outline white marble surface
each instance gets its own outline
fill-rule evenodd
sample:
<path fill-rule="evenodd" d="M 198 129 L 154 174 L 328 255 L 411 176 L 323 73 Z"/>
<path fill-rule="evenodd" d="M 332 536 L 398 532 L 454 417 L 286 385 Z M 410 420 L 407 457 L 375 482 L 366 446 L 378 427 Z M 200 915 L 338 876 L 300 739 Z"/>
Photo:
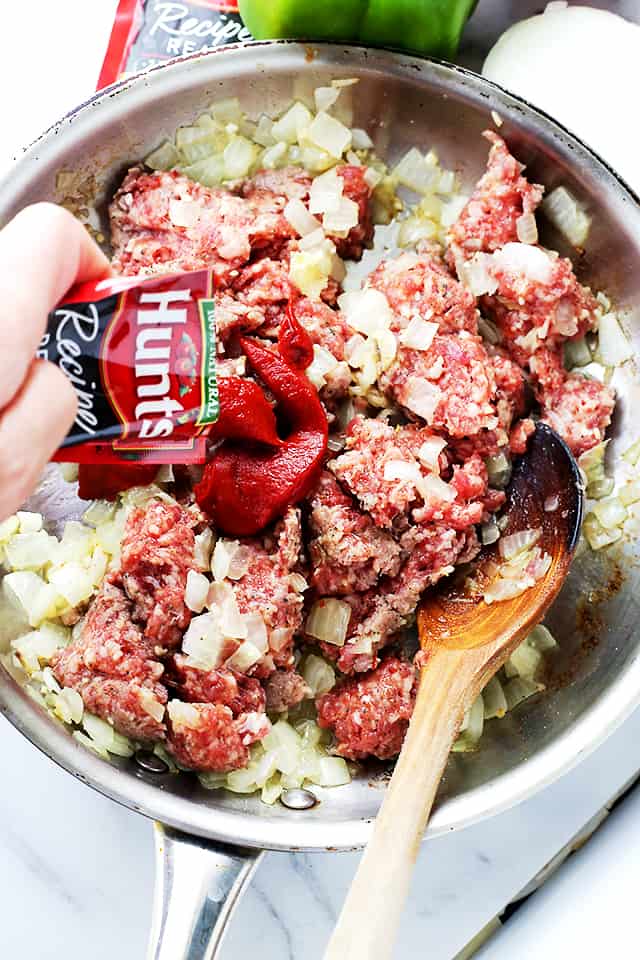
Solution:
<path fill-rule="evenodd" d="M 1 720 L 0 737 L 3 760 L 0 799 L 0 957 L 15 960 L 113 960 L 136 960 L 144 956 L 153 881 L 151 826 L 147 821 L 97 795 L 54 766 Z M 539 796 L 492 820 L 423 846 L 396 956 L 450 960 L 530 879 L 635 772 L 640 715 L 631 719 L 605 746 L 564 779 Z M 26 7 L 3 0 L 3 52 L 0 62 L 3 103 L 0 168 L 44 126 L 92 92 L 116 0 L 32 0 Z M 223 960 L 242 960 L 258 951 L 262 960 L 318 959 L 358 859 L 354 854 L 266 855 L 238 912 L 222 953 Z M 498 5 L 485 0 L 475 24 L 476 37 L 489 36 Z M 525 15 L 540 3 L 503 3 L 502 10 Z M 512 947 L 504 953 L 498 941 L 485 954 L 493 959 L 515 955 Z M 593 905 L 590 921 L 598 930 L 604 922 Z M 20 45 L 29 46 L 29 65 L 22 59 Z M 546 915 L 554 910 L 552 897 Z"/>

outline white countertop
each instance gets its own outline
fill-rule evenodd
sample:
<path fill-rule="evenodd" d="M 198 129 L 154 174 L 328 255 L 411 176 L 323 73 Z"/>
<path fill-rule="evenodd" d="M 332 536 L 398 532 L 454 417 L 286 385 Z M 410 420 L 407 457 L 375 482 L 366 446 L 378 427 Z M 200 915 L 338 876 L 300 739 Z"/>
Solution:
<path fill-rule="evenodd" d="M 53 765 L 3 720 L 0 724 L 3 775 L 0 793 L 0 957 L 15 960 L 113 960 L 138 960 L 144 956 L 153 882 L 152 833 L 149 822 L 99 796 Z M 636 772 L 640 715 L 635 716 L 586 762 L 542 794 L 491 821 L 433 841 L 423 846 L 396 956 L 450 960 Z M 112 19 L 116 0 L 62 0 L 31 0 L 27 8 L 3 9 L 3 51 L 0 68 L 4 96 L 0 167 L 47 124 L 92 92 Z M 356 854 L 268 855 L 264 860 L 236 915 L 222 954 L 224 960 L 244 960 L 258 949 L 261 960 L 313 960 L 319 958 L 357 862 Z M 522 956 L 511 947 L 503 952 L 499 940 L 482 955 L 492 958 Z M 600 882 L 613 861 L 600 857 Z M 590 910 L 591 923 L 602 926 L 595 903 Z M 520 3 L 522 15 L 541 4 Z M 546 896 L 546 917 L 553 908 L 553 897 Z M 21 50 L 29 50 L 29 63 L 22 59 Z M 477 31 L 488 29 L 481 21 Z"/>

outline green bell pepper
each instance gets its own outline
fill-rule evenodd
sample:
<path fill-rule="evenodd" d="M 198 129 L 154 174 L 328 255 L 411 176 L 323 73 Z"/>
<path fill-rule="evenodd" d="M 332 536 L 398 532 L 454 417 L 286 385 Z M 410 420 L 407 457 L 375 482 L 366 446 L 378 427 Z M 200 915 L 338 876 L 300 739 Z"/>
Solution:
<path fill-rule="evenodd" d="M 463 27 L 476 6 L 477 0 L 319 0 L 315 3 L 311 0 L 239 0 L 239 9 L 245 24 L 256 39 L 290 38 L 308 40 L 352 41 L 374 46 L 396 47 L 415 52 L 450 58 L 455 55 Z"/>

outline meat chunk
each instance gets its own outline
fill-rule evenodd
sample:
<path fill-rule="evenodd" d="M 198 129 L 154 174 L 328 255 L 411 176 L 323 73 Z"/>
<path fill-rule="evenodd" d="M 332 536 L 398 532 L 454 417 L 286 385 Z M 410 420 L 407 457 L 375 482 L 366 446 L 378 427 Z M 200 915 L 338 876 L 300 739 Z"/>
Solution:
<path fill-rule="evenodd" d="M 249 759 L 249 747 L 268 733 L 270 726 L 268 719 L 264 713 L 245 713 L 235 718 L 229 707 L 219 703 L 205 703 L 189 704 L 173 699 L 167 707 L 169 733 L 166 746 L 180 765 L 193 770 L 225 773 L 246 766 Z"/>
<path fill-rule="evenodd" d="M 483 134 L 491 143 L 486 172 L 479 180 L 470 199 L 448 232 L 448 260 L 452 268 L 457 261 L 468 259 L 479 251 L 490 252 L 518 239 L 517 230 L 518 219 L 525 214 L 532 214 L 542 198 L 544 188 L 540 185 L 530 184 L 522 174 L 523 166 L 511 154 L 503 139 L 491 130 Z"/>
<path fill-rule="evenodd" d="M 373 225 L 370 207 L 371 189 L 365 180 L 366 167 L 351 165 L 338 165 L 335 170 L 343 182 L 343 195 L 358 204 L 358 224 L 350 230 L 346 237 L 339 237 L 328 233 L 327 236 L 335 243 L 337 252 L 341 257 L 356 260 L 360 259 L 364 246 L 369 244 L 373 235 Z M 240 187 L 243 196 L 252 199 L 262 191 L 272 192 L 284 198 L 285 202 L 291 199 L 299 199 L 307 204 L 312 181 L 312 177 L 298 167 L 287 167 L 280 170 L 268 170 L 260 171 Z"/>
<path fill-rule="evenodd" d="M 344 493 L 333 476 L 325 470 L 312 497 L 309 524 L 311 536 L 308 547 L 311 564 L 311 584 L 319 595 L 340 595 L 369 589 L 384 575 L 396 575 L 402 562 L 400 546 L 389 533 L 376 527 L 370 517 L 358 508 L 352 498 Z"/>
<path fill-rule="evenodd" d="M 111 236 L 114 252 L 113 265 L 116 272 L 127 274 L 150 274 L 174 272 L 212 267 L 218 285 L 227 286 L 235 270 L 248 263 L 253 253 L 278 259 L 283 248 L 295 234 L 282 213 L 286 199 L 268 190 L 257 190 L 249 197 L 236 196 L 226 189 L 208 189 L 176 171 L 150 173 L 138 166 L 128 172 L 110 207 Z"/>
<path fill-rule="evenodd" d="M 265 712 L 265 693 L 258 680 L 224 667 L 212 670 L 203 670 L 190 665 L 185 655 L 177 654 L 172 657 L 168 667 L 167 684 L 171 686 L 181 700 L 192 703 L 219 703 L 230 708 L 234 717 L 244 713 Z"/>
<path fill-rule="evenodd" d="M 280 713 L 296 705 L 310 695 L 310 689 L 301 675 L 292 670 L 277 670 L 265 680 L 266 703 L 268 712 Z"/>
<path fill-rule="evenodd" d="M 259 664 L 256 672 L 261 676 L 266 676 L 277 666 L 287 668 L 293 666 L 293 639 L 301 627 L 303 600 L 300 588 L 290 576 L 299 566 L 302 540 L 300 511 L 291 507 L 273 531 L 258 538 L 250 538 L 239 541 L 247 558 L 247 569 L 243 576 L 234 581 L 224 580 L 231 586 L 240 614 L 259 612 L 267 629 L 269 652 Z"/>
<path fill-rule="evenodd" d="M 542 409 L 542 419 L 561 435 L 576 457 L 601 442 L 610 423 L 615 403 L 615 394 L 612 388 L 598 381 L 589 379 L 578 373 L 569 374 L 564 371 L 559 355 L 543 350 L 530 360 L 536 383 L 536 393 Z"/>
<path fill-rule="evenodd" d="M 415 316 L 439 325 L 439 333 L 454 333 L 464 330 L 472 334 L 477 334 L 478 314 L 475 298 L 466 288 L 453 277 L 437 252 L 430 248 L 418 253 L 403 253 L 397 257 L 381 262 L 368 279 L 368 284 L 385 295 L 394 314 L 393 332 L 401 332 Z"/>
<path fill-rule="evenodd" d="M 160 681 L 165 668 L 155 658 L 151 644 L 131 618 L 132 604 L 119 587 L 108 578 L 89 607 L 80 636 L 71 644 L 55 653 L 51 662 L 54 675 L 61 685 L 75 689 L 82 697 L 86 709 L 112 724 L 118 732 L 138 740 L 160 740 L 165 736 L 164 716 L 167 693 Z"/>
<path fill-rule="evenodd" d="M 190 621 L 191 613 L 183 601 L 188 570 L 195 568 L 195 536 L 193 530 L 194 516 L 180 505 L 152 499 L 146 506 L 134 509 L 127 519 L 122 544 L 120 574 L 126 593 L 133 602 L 133 619 L 142 625 L 147 639 L 164 648 L 173 648 L 179 644 L 183 633 Z"/>
<path fill-rule="evenodd" d="M 434 429 L 455 437 L 473 436 L 485 431 L 494 431 L 499 425 L 496 409 L 496 387 L 493 368 L 481 338 L 462 331 L 459 335 L 436 335 L 429 349 L 425 351 L 400 347 L 394 362 L 380 378 L 379 385 L 393 400 L 424 420 Z"/>
<path fill-rule="evenodd" d="M 479 549 L 474 527 L 465 532 L 458 532 L 444 525 L 411 527 L 401 538 L 401 545 L 407 558 L 398 574 L 366 593 L 345 598 L 352 608 L 347 640 L 341 649 L 324 643 L 323 652 L 332 659 L 336 659 L 337 665 L 343 673 L 361 672 L 374 668 L 378 662 L 378 651 L 391 642 L 395 634 L 411 622 L 420 598 L 425 589 L 453 571 L 455 563 L 469 562 Z"/>
<path fill-rule="evenodd" d="M 416 674 L 412 665 L 395 657 L 388 657 L 377 669 L 360 677 L 347 680 L 337 688 L 318 699 L 318 721 L 320 726 L 333 732 L 337 741 L 336 752 L 344 757 L 355 760 L 371 756 L 386 759 L 396 756 L 400 751 L 414 707 L 416 690 Z"/>
<path fill-rule="evenodd" d="M 451 482 L 443 481 L 439 473 L 450 467 L 447 455 L 440 454 L 438 473 L 421 462 L 422 445 L 438 438 L 429 430 L 410 426 L 394 428 L 383 421 L 356 417 L 348 427 L 345 452 L 328 464 L 330 470 L 358 501 L 377 526 L 399 533 L 411 523 L 448 523 L 454 530 L 462 530 L 482 520 L 487 509 L 486 498 L 495 504 L 496 492 L 489 491 L 486 470 L 479 454 L 469 454 L 469 463 L 453 465 Z M 473 485 L 469 484 L 473 474 Z"/>
<path fill-rule="evenodd" d="M 575 276 L 571 262 L 539 247 L 517 243 L 510 243 L 498 252 L 484 256 L 482 267 L 486 270 L 493 293 L 484 298 L 485 307 L 500 329 L 504 345 L 521 366 L 526 366 L 529 359 L 541 346 L 556 350 L 565 340 L 579 338 L 596 326 L 598 303 L 589 289 L 581 285 Z"/>

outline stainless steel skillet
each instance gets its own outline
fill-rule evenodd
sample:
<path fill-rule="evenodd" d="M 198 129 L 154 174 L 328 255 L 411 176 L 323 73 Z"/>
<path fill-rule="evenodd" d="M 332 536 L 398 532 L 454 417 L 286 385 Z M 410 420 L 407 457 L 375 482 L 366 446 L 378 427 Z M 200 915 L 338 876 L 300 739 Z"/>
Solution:
<path fill-rule="evenodd" d="M 640 345 L 640 208 L 631 193 L 597 157 L 549 118 L 473 74 L 439 63 L 359 48 L 272 43 L 227 50 L 165 66 L 107 89 L 58 123 L 30 149 L 0 186 L 0 224 L 28 202 L 74 196 L 98 226 L 103 220 L 105 202 L 123 170 L 217 98 L 237 94 L 250 112 L 274 111 L 289 101 L 301 83 L 311 87 L 336 76 L 361 78 L 354 96 L 354 125 L 366 127 L 381 154 L 393 160 L 413 145 L 431 146 L 471 184 L 483 168 L 487 146 L 480 136 L 495 110 L 503 120 L 501 131 L 534 179 L 551 187 L 563 182 L 586 204 L 594 221 L 586 249 L 577 262 L 581 280 L 608 291 L 626 315 L 626 325 L 636 347 Z M 385 781 L 379 769 L 366 771 L 348 787 L 317 791 L 321 803 L 311 810 L 296 812 L 227 793 L 204 791 L 192 778 L 147 773 L 130 761 L 110 764 L 87 752 L 37 707 L 0 668 L 0 709 L 33 743 L 64 768 L 103 793 L 166 826 L 157 826 L 158 876 L 151 955 L 166 960 L 212 958 L 235 899 L 252 870 L 261 849 L 300 850 L 357 848 L 366 842 Z M 624 540 L 612 557 L 584 552 L 575 563 L 568 582 L 549 619 L 562 645 L 562 654 L 553 664 L 547 694 L 524 704 L 505 720 L 490 722 L 478 753 L 452 757 L 429 830 L 431 836 L 455 829 L 503 810 L 558 777 L 607 736 L 640 701 L 640 668 L 635 630 L 639 592 L 635 545 Z M 610 452 L 612 463 L 640 434 L 640 392 L 633 363 L 613 378 L 621 398 Z M 66 498 L 52 473 L 31 501 L 53 523 L 81 512 L 79 502 Z M 68 172 L 61 180 L 63 196 L 55 186 L 60 170 Z M 563 251 L 559 237 L 549 241 Z"/>

